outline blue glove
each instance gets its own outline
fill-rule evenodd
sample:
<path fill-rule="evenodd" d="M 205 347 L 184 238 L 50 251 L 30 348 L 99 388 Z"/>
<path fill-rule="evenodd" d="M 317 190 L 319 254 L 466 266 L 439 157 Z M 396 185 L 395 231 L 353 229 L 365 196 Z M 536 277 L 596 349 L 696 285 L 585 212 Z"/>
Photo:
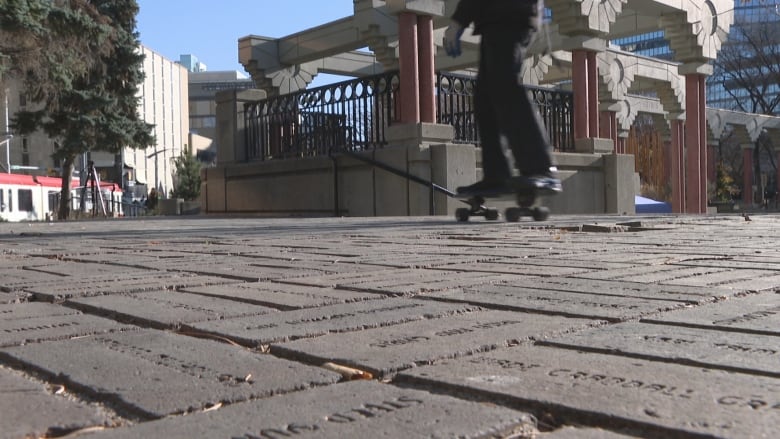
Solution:
<path fill-rule="evenodd" d="M 443 45 L 447 54 L 452 57 L 457 57 L 462 54 L 461 43 L 461 37 L 465 29 L 465 28 L 458 23 L 453 21 L 446 30 L 444 36 Z"/>

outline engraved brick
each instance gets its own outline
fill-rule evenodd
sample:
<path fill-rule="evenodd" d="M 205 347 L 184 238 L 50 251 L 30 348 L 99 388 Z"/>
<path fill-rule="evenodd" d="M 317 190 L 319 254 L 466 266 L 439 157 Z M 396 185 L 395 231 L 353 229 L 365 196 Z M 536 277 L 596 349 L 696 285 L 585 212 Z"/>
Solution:
<path fill-rule="evenodd" d="M 110 431 L 104 436 L 116 439 L 141 439 L 153 437 L 219 437 L 240 439 L 261 438 L 306 437 L 329 439 L 386 437 L 407 438 L 455 437 L 462 438 L 508 437 L 516 432 L 525 431 L 530 434 L 535 431 L 533 419 L 528 414 L 494 405 L 482 404 L 410 389 L 400 389 L 391 385 L 374 382 L 349 382 L 316 389 L 228 406 L 216 411 L 143 423 Z"/>
<path fill-rule="evenodd" d="M 284 357 L 311 361 L 344 363 L 384 376 L 421 364 L 428 364 L 444 358 L 450 358 L 528 341 L 534 338 L 542 338 L 586 327 L 596 323 L 592 320 L 498 311 L 476 311 L 470 313 L 412 322 L 390 327 L 377 328 L 344 334 L 334 334 L 315 339 L 301 340 L 271 346 L 271 352 Z"/>
<path fill-rule="evenodd" d="M 675 437 L 694 434 L 728 438 L 774 437 L 780 418 L 780 384 L 777 379 L 630 358 L 541 347 L 518 347 L 455 360 L 448 360 L 434 366 L 416 368 L 399 374 L 395 380 L 401 384 L 434 386 L 442 391 L 445 387 L 470 392 L 486 392 L 493 400 L 506 399 L 522 406 L 529 404 L 549 410 L 569 412 L 568 418 L 575 424 L 578 417 L 607 426 L 622 425 L 661 437 Z"/>
<path fill-rule="evenodd" d="M 584 350 L 646 358 L 652 358 L 661 361 L 689 364 L 710 368 L 729 370 L 752 374 L 758 374 L 780 378 L 780 346 L 776 336 L 747 334 L 641 323 L 626 323 L 568 335 L 544 342 L 548 345 L 578 350 Z"/>
<path fill-rule="evenodd" d="M 332 332 L 343 332 L 387 326 L 425 318 L 449 315 L 475 310 L 479 307 L 463 304 L 449 304 L 401 298 L 375 300 L 326 306 L 313 309 L 292 310 L 249 318 L 240 318 L 183 325 L 190 330 L 219 335 L 252 346 L 297 339 L 320 336 Z"/>
<path fill-rule="evenodd" d="M 227 285 L 217 285 L 205 287 L 189 287 L 181 290 L 186 292 L 268 306 L 283 309 L 296 309 L 323 306 L 365 300 L 378 299 L 384 297 L 373 293 L 357 292 L 325 288 L 270 282 L 261 282 L 243 283 Z"/>
<path fill-rule="evenodd" d="M 430 297 L 439 300 L 463 302 L 486 307 L 536 311 L 612 321 L 620 321 L 637 318 L 646 315 L 682 307 L 686 305 L 679 302 L 646 299 L 631 297 L 611 297 L 595 294 L 558 292 L 504 285 L 487 285 L 472 288 L 442 292 Z"/>
<path fill-rule="evenodd" d="M 341 376 L 323 369 L 307 366 L 239 348 L 232 345 L 154 330 L 142 330 L 129 333 L 104 335 L 60 342 L 7 348 L 0 352 L 0 358 L 38 371 L 48 377 L 64 380 L 67 387 L 75 387 L 94 397 L 102 396 L 102 400 L 112 403 L 118 412 L 150 419 L 172 414 L 201 409 L 210 403 L 242 401 L 336 382 Z"/>
<path fill-rule="evenodd" d="M 425 292 L 446 290 L 452 288 L 498 282 L 504 279 L 499 274 L 471 272 L 454 272 L 426 269 L 387 269 L 372 272 L 331 275 L 311 277 L 305 277 L 281 280 L 281 282 L 302 285 L 337 288 L 358 291 L 365 291 L 393 295 L 411 295 Z"/>
<path fill-rule="evenodd" d="M 212 297 L 169 291 L 154 292 L 123 295 L 118 294 L 69 299 L 66 303 L 71 306 L 92 314 L 106 316 L 123 321 L 163 329 L 172 328 L 183 323 L 199 322 L 227 318 L 261 315 L 277 311 L 271 308 Z"/>
<path fill-rule="evenodd" d="M 734 298 L 724 302 L 709 304 L 694 308 L 682 310 L 647 319 L 645 321 L 686 326 L 771 335 L 780 336 L 780 292 L 768 292 L 760 294 Z"/>
<path fill-rule="evenodd" d="M 0 305 L 0 347 L 12 346 L 48 340 L 58 340 L 103 333 L 133 329 L 132 326 L 120 324 L 114 321 L 96 316 L 84 315 L 80 312 L 62 306 L 43 303 L 23 303 L 19 304 Z"/>
<path fill-rule="evenodd" d="M 147 272 L 141 275 L 107 277 L 103 280 L 89 279 L 77 280 L 30 287 L 25 290 L 31 293 L 39 300 L 51 302 L 74 297 L 86 297 L 106 294 L 133 293 L 164 290 L 175 290 L 187 287 L 236 283 L 236 281 L 216 277 L 192 275 L 187 273 Z"/>
<path fill-rule="evenodd" d="M 109 414 L 97 407 L 78 402 L 63 395 L 56 395 L 43 384 L 29 379 L 17 372 L 0 367 L 0 392 L 3 396 L 0 400 L 0 438 L 5 439 L 35 437 L 46 437 L 47 432 L 64 432 L 95 426 L 109 425 L 110 419 Z"/>
<path fill-rule="evenodd" d="M 688 303 L 699 303 L 734 294 L 732 290 L 718 287 L 696 287 L 672 285 L 663 285 L 623 281 L 598 280 L 570 278 L 528 278 L 520 280 L 511 280 L 505 283 L 508 285 L 553 291 L 566 291 L 570 292 L 600 294 L 607 296 L 633 297 L 659 300 L 678 301 Z"/>
<path fill-rule="evenodd" d="M 522 263 L 524 261 L 514 261 L 510 260 L 505 262 L 500 261 L 462 264 L 456 264 L 439 267 L 439 269 L 448 270 L 478 272 L 519 275 L 540 276 L 558 276 L 563 277 L 582 273 L 586 273 L 592 270 L 591 268 L 572 267 L 557 265 L 551 265 L 541 269 L 536 265 L 529 265 Z"/>

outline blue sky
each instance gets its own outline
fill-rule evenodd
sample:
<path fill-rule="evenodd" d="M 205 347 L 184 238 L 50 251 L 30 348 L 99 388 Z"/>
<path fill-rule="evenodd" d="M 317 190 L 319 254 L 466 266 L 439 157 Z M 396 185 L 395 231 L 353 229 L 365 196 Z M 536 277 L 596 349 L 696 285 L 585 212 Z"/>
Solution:
<path fill-rule="evenodd" d="M 238 61 L 238 39 L 251 34 L 273 37 L 280 37 L 353 14 L 353 2 L 348 0 L 137 0 L 140 8 L 137 20 L 141 43 L 170 60 L 178 61 L 181 54 L 193 54 L 212 71 L 223 70 L 236 70 L 246 73 Z"/>

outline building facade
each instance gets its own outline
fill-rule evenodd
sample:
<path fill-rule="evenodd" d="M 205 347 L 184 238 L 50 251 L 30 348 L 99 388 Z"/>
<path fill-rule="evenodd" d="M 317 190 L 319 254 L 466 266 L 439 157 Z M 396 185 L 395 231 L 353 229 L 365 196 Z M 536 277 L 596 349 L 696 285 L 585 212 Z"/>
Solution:
<path fill-rule="evenodd" d="M 86 178 L 85 163 L 92 161 L 101 180 L 119 183 L 134 199 L 143 199 L 150 188 L 155 187 L 164 197 L 173 189 L 174 171 L 172 160 L 180 155 L 189 140 L 188 71 L 180 64 L 167 59 L 147 47 L 140 46 L 140 50 L 145 56 L 143 67 L 145 78 L 139 89 L 139 102 L 138 111 L 146 122 L 154 125 L 156 144 L 138 151 L 128 147 L 118 154 L 99 151 L 90 152 L 77 163 L 73 176 Z M 8 137 L 8 141 L 0 144 L 0 171 L 40 176 L 60 176 L 62 164 L 51 157 L 57 146 L 55 141 L 41 132 L 23 136 L 13 135 L 7 123 L 17 111 L 27 109 L 34 104 L 26 99 L 18 82 L 11 81 L 0 97 L 0 132 L 3 138 Z"/>

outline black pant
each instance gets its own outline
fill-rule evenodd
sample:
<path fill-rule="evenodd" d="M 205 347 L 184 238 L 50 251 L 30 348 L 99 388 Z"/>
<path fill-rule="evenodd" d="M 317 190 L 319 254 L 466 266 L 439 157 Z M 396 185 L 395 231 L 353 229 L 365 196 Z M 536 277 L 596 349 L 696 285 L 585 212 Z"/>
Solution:
<path fill-rule="evenodd" d="M 521 71 L 523 56 L 530 37 L 530 30 L 526 30 L 497 25 L 483 27 L 480 54 L 480 63 L 475 96 L 476 119 L 480 133 L 482 148 L 484 179 L 490 181 L 503 181 L 511 176 L 510 162 L 507 153 L 511 151 L 516 167 L 522 176 L 543 175 L 548 173 L 552 164 L 548 137 L 541 118 L 526 89 L 522 84 Z"/>

